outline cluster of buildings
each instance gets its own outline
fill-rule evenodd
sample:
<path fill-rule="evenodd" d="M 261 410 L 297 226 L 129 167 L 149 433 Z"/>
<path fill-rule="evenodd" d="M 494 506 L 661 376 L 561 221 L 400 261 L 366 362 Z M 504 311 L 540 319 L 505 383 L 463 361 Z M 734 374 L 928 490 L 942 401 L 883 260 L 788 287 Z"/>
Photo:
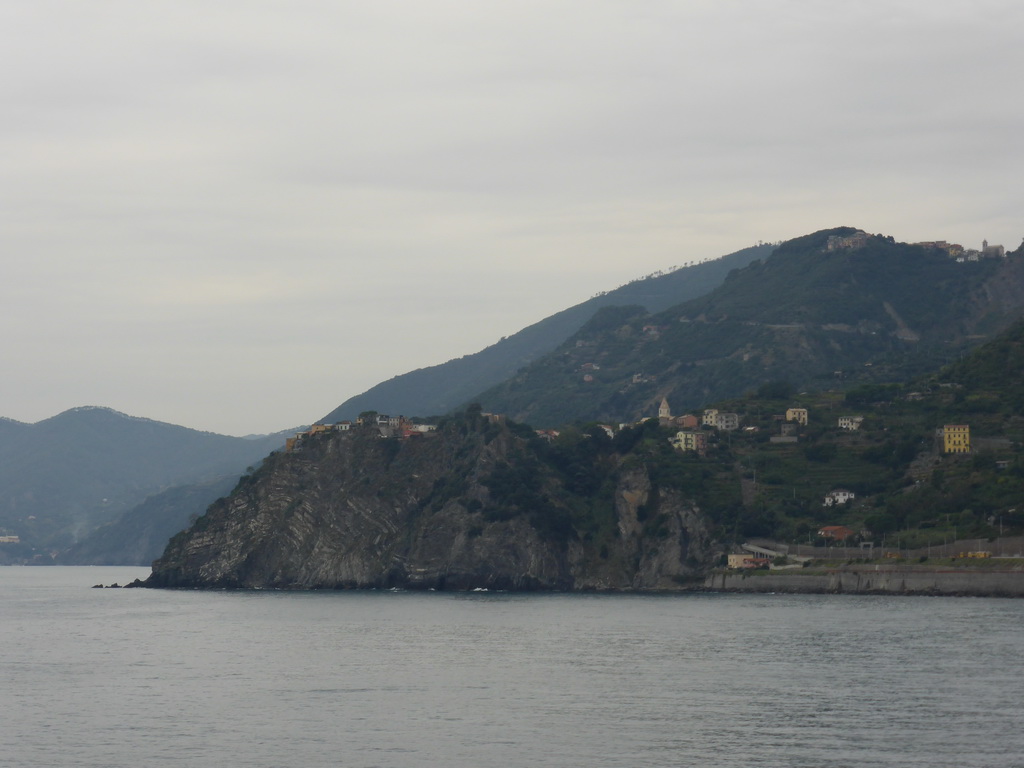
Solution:
<path fill-rule="evenodd" d="M 415 423 L 402 416 L 390 416 L 386 414 L 367 414 L 357 418 L 355 422 L 347 420 L 331 424 L 315 424 L 305 431 L 298 433 L 293 437 L 287 438 L 285 448 L 286 452 L 300 450 L 304 441 L 315 435 L 330 432 L 345 432 L 351 430 L 354 425 L 368 424 L 377 427 L 381 437 L 396 437 L 406 439 L 416 437 L 421 437 L 436 430 L 436 425 Z"/>
<path fill-rule="evenodd" d="M 700 428 L 704 427 L 720 431 L 735 431 L 741 428 L 740 414 L 712 409 L 705 409 L 701 417 L 690 414 L 675 418 L 672 417 L 667 400 L 663 398 L 659 410 L 659 420 L 663 425 L 678 426 L 682 429 L 669 439 L 673 446 L 683 451 L 695 451 L 703 456 L 707 448 L 707 433 Z M 777 417 L 782 422 L 780 434 L 771 437 L 770 442 L 798 442 L 797 427 L 808 425 L 808 412 L 806 408 L 793 407 Z M 859 416 L 840 417 L 839 426 L 845 429 L 858 429 L 864 418 Z M 756 432 L 758 427 L 745 427 L 744 431 Z"/>
<path fill-rule="evenodd" d="M 913 244 L 921 247 L 940 250 L 959 263 L 970 262 L 976 262 L 984 258 L 1005 258 L 1006 250 L 1003 245 L 989 244 L 987 240 L 983 240 L 981 249 L 969 249 L 958 243 L 950 243 L 943 240 L 918 242 Z M 861 229 L 852 234 L 845 236 L 833 235 L 828 237 L 825 250 L 830 251 L 845 249 L 853 250 L 864 247 L 872 236 Z"/>
<path fill-rule="evenodd" d="M 872 236 L 861 230 L 859 230 L 853 234 L 848 236 L 830 235 L 825 246 L 827 251 L 833 251 L 843 249 L 855 249 L 863 247 Z"/>
<path fill-rule="evenodd" d="M 965 249 L 962 245 L 945 241 L 925 241 L 913 244 L 919 246 L 941 250 L 959 263 L 978 261 L 983 258 L 1004 258 L 1007 250 L 1001 245 L 991 245 L 984 239 L 980 250 L 972 249 Z"/>

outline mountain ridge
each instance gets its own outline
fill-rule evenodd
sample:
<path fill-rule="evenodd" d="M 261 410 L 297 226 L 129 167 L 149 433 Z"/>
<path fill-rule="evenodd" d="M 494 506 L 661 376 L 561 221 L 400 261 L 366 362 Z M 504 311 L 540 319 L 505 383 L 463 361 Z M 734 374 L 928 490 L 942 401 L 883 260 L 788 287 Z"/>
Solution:
<path fill-rule="evenodd" d="M 820 386 L 825 380 L 846 387 L 858 382 L 902 378 L 936 368 L 945 359 L 981 342 L 1024 313 L 1024 255 L 959 264 L 944 253 L 878 236 L 866 236 L 859 248 L 828 250 L 829 238 L 844 238 L 860 231 L 847 227 L 821 231 L 781 244 L 770 257 L 729 273 L 722 285 L 705 295 L 651 315 L 639 308 L 604 310 L 567 341 L 508 380 L 471 398 L 489 410 L 545 428 L 577 419 L 617 422 L 635 419 L 666 396 L 685 409 L 736 395 L 772 380 L 788 380 L 798 387 Z"/>
<path fill-rule="evenodd" d="M 710 290 L 724 280 L 729 272 L 771 252 L 775 245 L 765 244 L 746 248 L 728 255 L 683 267 L 663 275 L 638 279 L 549 316 L 477 352 L 439 364 L 397 375 L 344 402 L 320 420 L 326 424 L 354 418 L 364 411 L 427 416 L 447 413 L 462 405 L 474 395 L 512 375 L 520 368 L 561 343 L 575 332 L 601 307 L 622 303 L 639 303 L 652 311 L 669 306 L 683 297 L 693 297 Z"/>
<path fill-rule="evenodd" d="M 284 435 L 269 435 L 260 440 L 246 440 L 133 416 L 105 407 L 81 405 L 30 425 L 12 420 L 0 424 L 0 533 L 18 536 L 21 542 L 0 547 L 0 562 L 18 562 L 40 558 L 47 563 L 51 553 L 66 548 L 101 524 L 107 523 L 153 494 L 175 485 L 212 479 L 227 474 L 241 474 L 246 466 L 262 459 L 270 451 L 283 445 Z"/>

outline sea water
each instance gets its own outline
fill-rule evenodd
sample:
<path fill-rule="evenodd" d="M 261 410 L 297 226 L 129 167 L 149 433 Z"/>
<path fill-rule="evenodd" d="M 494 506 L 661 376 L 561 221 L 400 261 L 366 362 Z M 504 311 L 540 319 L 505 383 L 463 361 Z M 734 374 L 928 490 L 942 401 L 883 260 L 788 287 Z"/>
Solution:
<path fill-rule="evenodd" d="M 1024 600 L 877 596 L 804 596 L 720 594 L 636 595 L 385 592 L 222 592 L 89 589 L 95 583 L 128 582 L 147 573 L 143 568 L 0 568 L 0 766 L 41 766 L 266 766 L 464 767 L 495 766 L 764 766 L 768 767 L 965 766 L 980 768 L 1024 766 Z"/>

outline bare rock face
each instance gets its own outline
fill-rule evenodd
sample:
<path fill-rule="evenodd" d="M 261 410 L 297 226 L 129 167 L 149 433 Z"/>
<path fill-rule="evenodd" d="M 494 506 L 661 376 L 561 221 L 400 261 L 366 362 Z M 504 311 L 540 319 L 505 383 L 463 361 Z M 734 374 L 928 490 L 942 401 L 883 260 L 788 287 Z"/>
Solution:
<path fill-rule="evenodd" d="M 177 588 L 401 588 L 545 590 L 600 589 L 671 589 L 698 582 L 718 555 L 706 519 L 676 491 L 654 489 L 643 468 L 615 474 L 614 522 L 599 536 L 584 525 L 587 515 L 555 473 L 539 465 L 531 453 L 529 437 L 478 417 L 453 423 L 431 435 L 412 439 L 381 438 L 374 427 L 314 436 L 299 451 L 272 455 L 257 473 L 242 479 L 232 495 L 215 503 L 189 530 L 177 535 L 157 562 L 146 586 Z M 529 465 L 528 483 L 537 490 L 528 498 L 516 486 L 497 488 L 496 472 L 522 472 Z"/>

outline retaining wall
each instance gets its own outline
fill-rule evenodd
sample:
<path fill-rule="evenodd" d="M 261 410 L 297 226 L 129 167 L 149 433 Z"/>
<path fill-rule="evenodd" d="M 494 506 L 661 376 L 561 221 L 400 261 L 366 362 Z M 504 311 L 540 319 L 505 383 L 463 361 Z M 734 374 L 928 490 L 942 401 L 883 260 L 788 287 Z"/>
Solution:
<path fill-rule="evenodd" d="M 1024 570 L 1011 570 L 930 568 L 910 566 L 853 565 L 824 571 L 819 570 L 779 572 L 715 572 L 706 578 L 703 588 L 715 591 L 805 593 L 838 593 L 871 594 L 876 593 L 1024 597 Z"/>

